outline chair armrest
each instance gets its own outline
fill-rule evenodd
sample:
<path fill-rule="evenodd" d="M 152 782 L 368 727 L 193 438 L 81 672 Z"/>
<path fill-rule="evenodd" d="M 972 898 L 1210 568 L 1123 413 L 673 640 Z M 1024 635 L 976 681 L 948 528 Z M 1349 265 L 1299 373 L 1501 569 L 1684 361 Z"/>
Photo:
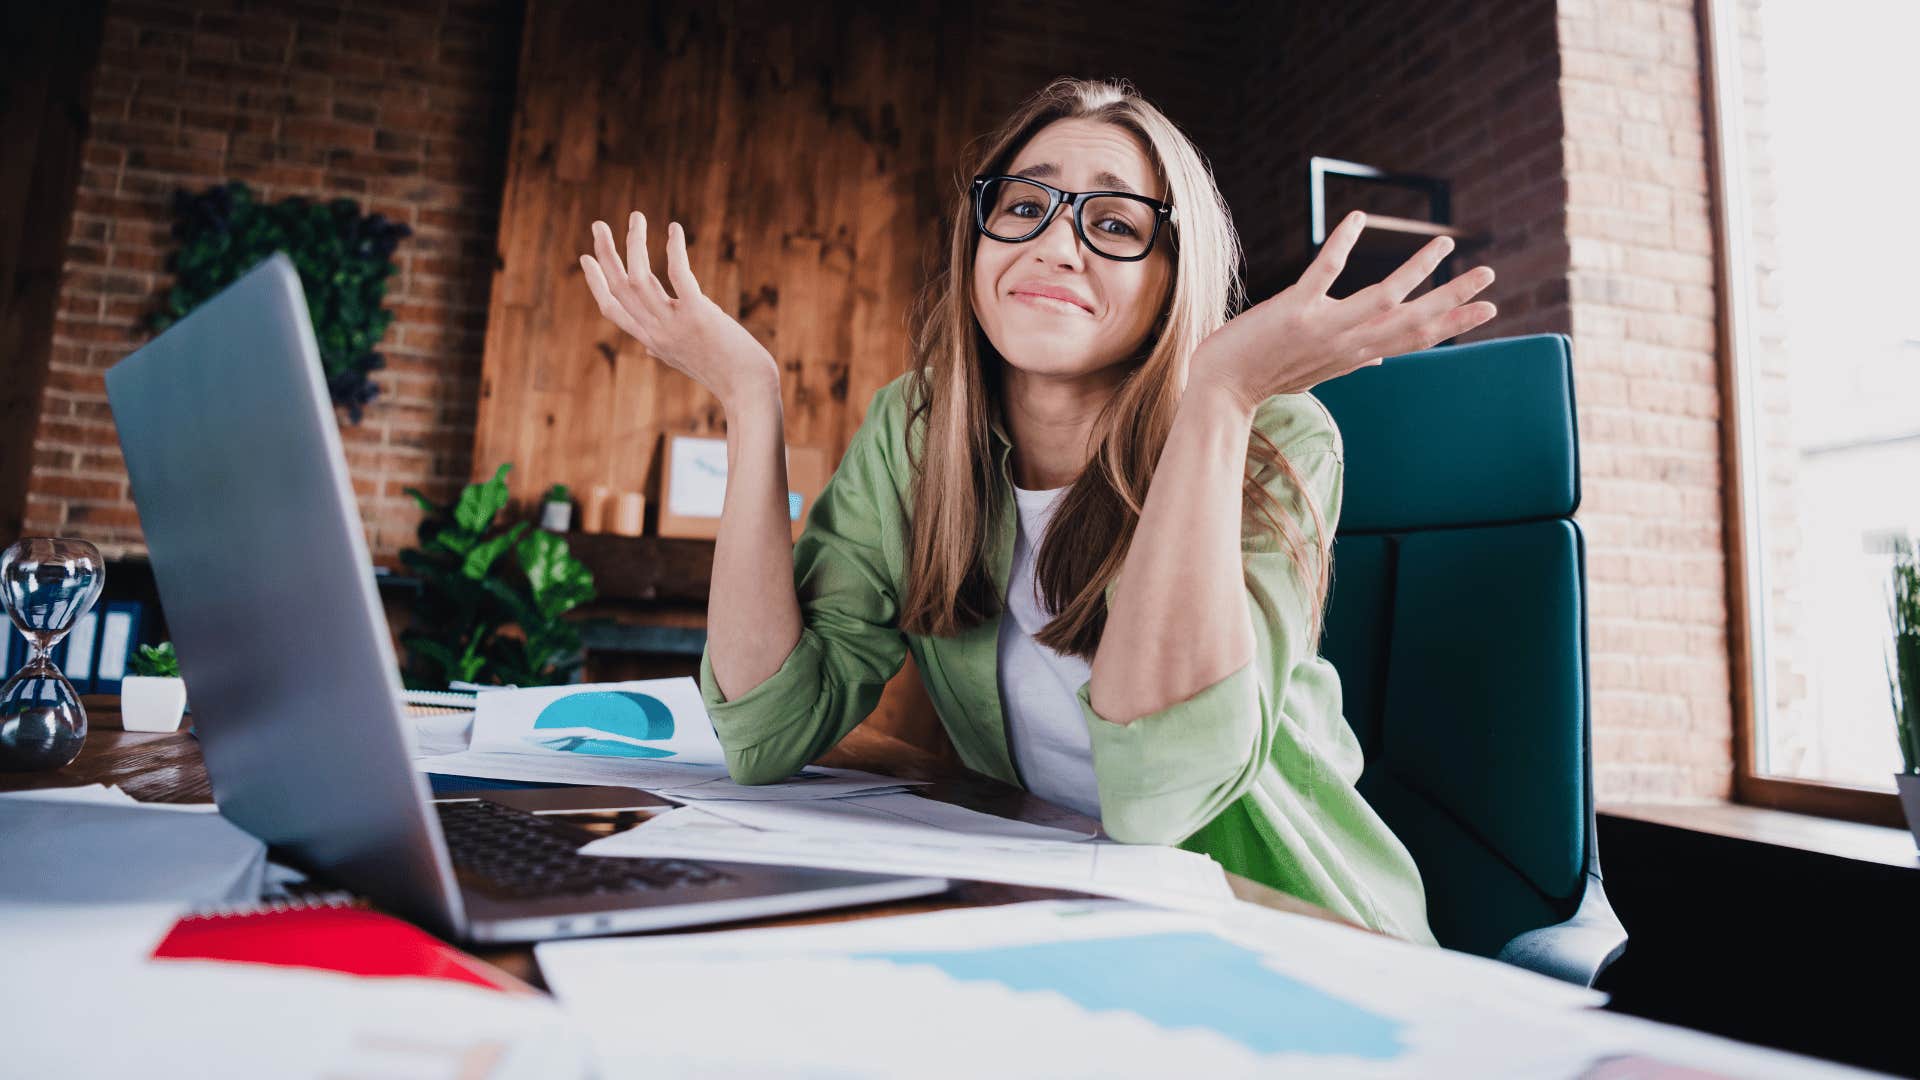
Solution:
<path fill-rule="evenodd" d="M 1496 957 L 1503 962 L 1590 988 L 1607 967 L 1622 954 L 1627 944 L 1627 933 L 1607 901 L 1601 879 L 1589 874 L 1580 905 L 1574 915 L 1564 922 L 1521 933 L 1508 942 Z"/>

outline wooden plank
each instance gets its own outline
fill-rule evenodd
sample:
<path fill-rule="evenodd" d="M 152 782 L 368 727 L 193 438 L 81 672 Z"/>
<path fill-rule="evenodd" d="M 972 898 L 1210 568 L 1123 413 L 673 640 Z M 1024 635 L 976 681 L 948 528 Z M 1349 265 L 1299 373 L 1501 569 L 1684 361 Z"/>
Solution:
<path fill-rule="evenodd" d="M 0 165 L 0 548 L 19 537 L 24 523 L 42 396 L 47 385 L 63 268 L 82 168 L 82 147 L 102 35 L 104 4 L 96 0 L 74 3 L 8 6 L 6 33 L 0 44 L 7 71 L 5 92 L 0 94 L 0 144 L 7 153 Z"/>

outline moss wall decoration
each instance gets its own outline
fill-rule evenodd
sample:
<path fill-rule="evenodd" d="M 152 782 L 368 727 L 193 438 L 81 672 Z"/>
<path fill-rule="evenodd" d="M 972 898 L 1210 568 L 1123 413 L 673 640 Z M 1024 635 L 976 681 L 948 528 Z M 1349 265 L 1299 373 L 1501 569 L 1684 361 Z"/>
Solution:
<path fill-rule="evenodd" d="M 384 304 L 387 278 L 397 270 L 391 254 L 412 229 L 377 214 L 366 216 L 352 199 L 338 199 L 321 204 L 296 195 L 271 204 L 259 203 L 246 184 L 235 181 L 195 195 L 183 190 L 175 191 L 173 236 L 182 246 L 167 261 L 176 281 L 148 323 L 155 332 L 164 330 L 278 250 L 285 250 L 300 274 L 332 401 L 347 409 L 354 423 L 360 423 L 363 408 L 380 393 L 368 374 L 384 366 L 384 358 L 374 350 L 393 320 Z"/>

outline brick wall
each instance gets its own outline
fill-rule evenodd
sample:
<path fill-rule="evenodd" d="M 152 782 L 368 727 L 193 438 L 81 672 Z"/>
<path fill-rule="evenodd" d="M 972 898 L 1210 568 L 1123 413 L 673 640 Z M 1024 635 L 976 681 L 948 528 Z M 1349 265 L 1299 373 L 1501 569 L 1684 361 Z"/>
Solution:
<path fill-rule="evenodd" d="M 342 434 L 376 561 L 392 564 L 395 550 L 411 542 L 417 513 L 401 489 L 413 484 L 442 499 L 466 481 L 518 39 L 518 5 L 511 0 L 263 4 L 234 0 L 148 0 L 109 4 L 42 415 L 36 437 L 25 530 L 85 536 L 112 553 L 144 550 L 104 392 L 102 371 L 150 337 L 139 325 L 168 286 L 172 191 L 243 179 L 264 199 L 348 197 L 415 230 L 398 248 L 387 301 L 396 319 L 381 347 L 389 366 L 374 375 L 383 392 L 359 426 L 343 423 Z"/>
<path fill-rule="evenodd" d="M 1500 275 L 1482 297 L 1500 306 L 1498 319 L 1462 340 L 1566 330 L 1564 201 L 1553 0 L 1394 2 L 1385 3 L 1276 5 L 1244 34 L 1251 47 L 1237 168 L 1226 187 L 1248 254 L 1250 281 L 1291 284 L 1308 252 L 1308 159 L 1317 155 L 1450 179 L 1455 224 L 1492 235 L 1490 245 L 1456 259 L 1460 271 L 1484 261 Z M 1427 208 L 1387 201 L 1385 189 L 1329 186 L 1330 224 L 1352 207 L 1424 218 Z"/>
<path fill-rule="evenodd" d="M 1583 524 L 1590 540 L 1589 584 L 1597 791 L 1602 800 L 1722 797 L 1731 793 L 1731 713 L 1723 513 L 1724 486 L 1714 264 L 1702 97 L 1701 32 L 1691 0 L 1559 0 L 1568 207 L 1569 283 L 1583 454 Z"/>
<path fill-rule="evenodd" d="M 1484 297 L 1500 305 L 1501 316 L 1466 339 L 1544 332 L 1570 333 L 1573 343 L 1583 468 L 1581 522 L 1588 535 L 1596 790 L 1602 800 L 1716 797 L 1730 792 L 1731 750 L 1714 285 L 1700 86 L 1699 35 L 1691 0 L 1513 0 L 1497 5 L 1457 2 L 1437 4 L 1305 5 L 1276 8 L 1249 37 L 1272 47 L 1257 49 L 1244 108 L 1248 143 L 1230 189 L 1256 281 L 1297 265 L 1307 252 L 1306 160 L 1315 154 L 1452 179 L 1455 223 L 1492 236 L 1488 247 L 1463 253 L 1460 269 L 1484 261 L 1500 273 Z M 1331 215 L 1357 204 L 1381 212 L 1422 214 L 1371 195 L 1343 199 L 1331 188 Z"/>

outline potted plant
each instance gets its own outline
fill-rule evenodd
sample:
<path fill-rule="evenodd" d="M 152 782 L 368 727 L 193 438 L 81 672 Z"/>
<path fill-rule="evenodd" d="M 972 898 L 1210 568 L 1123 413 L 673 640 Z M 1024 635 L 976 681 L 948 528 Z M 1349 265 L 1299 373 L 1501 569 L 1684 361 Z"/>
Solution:
<path fill-rule="evenodd" d="M 540 518 L 540 527 L 554 533 L 566 533 L 571 526 L 572 504 L 568 488 L 562 484 L 553 484 L 542 502 Z"/>
<path fill-rule="evenodd" d="M 1889 606 L 1893 637 L 1887 660 L 1889 686 L 1904 770 L 1895 777 L 1909 828 L 1920 846 L 1920 553 L 1910 539 L 1896 547 L 1889 592 Z"/>
<path fill-rule="evenodd" d="M 409 688 L 445 690 L 455 682 L 495 685 L 542 686 L 569 683 L 584 659 L 581 625 L 566 615 L 596 596 L 592 574 L 571 552 L 565 538 L 524 521 L 507 524 L 495 522 L 510 500 L 505 478 L 512 465 L 502 464 L 490 480 L 468 484 L 453 503 L 439 506 L 415 488 L 406 489 L 426 513 L 418 532 L 421 546 L 400 551 L 401 562 L 420 579 L 422 588 L 411 604 L 409 629 L 400 636 L 407 655 L 403 675 Z"/>
<path fill-rule="evenodd" d="M 186 707 L 186 691 L 172 642 L 165 642 L 158 646 L 142 645 L 131 660 L 135 673 L 123 679 L 121 686 L 121 718 L 124 730 L 146 732 L 172 732 L 179 729 Z"/>

